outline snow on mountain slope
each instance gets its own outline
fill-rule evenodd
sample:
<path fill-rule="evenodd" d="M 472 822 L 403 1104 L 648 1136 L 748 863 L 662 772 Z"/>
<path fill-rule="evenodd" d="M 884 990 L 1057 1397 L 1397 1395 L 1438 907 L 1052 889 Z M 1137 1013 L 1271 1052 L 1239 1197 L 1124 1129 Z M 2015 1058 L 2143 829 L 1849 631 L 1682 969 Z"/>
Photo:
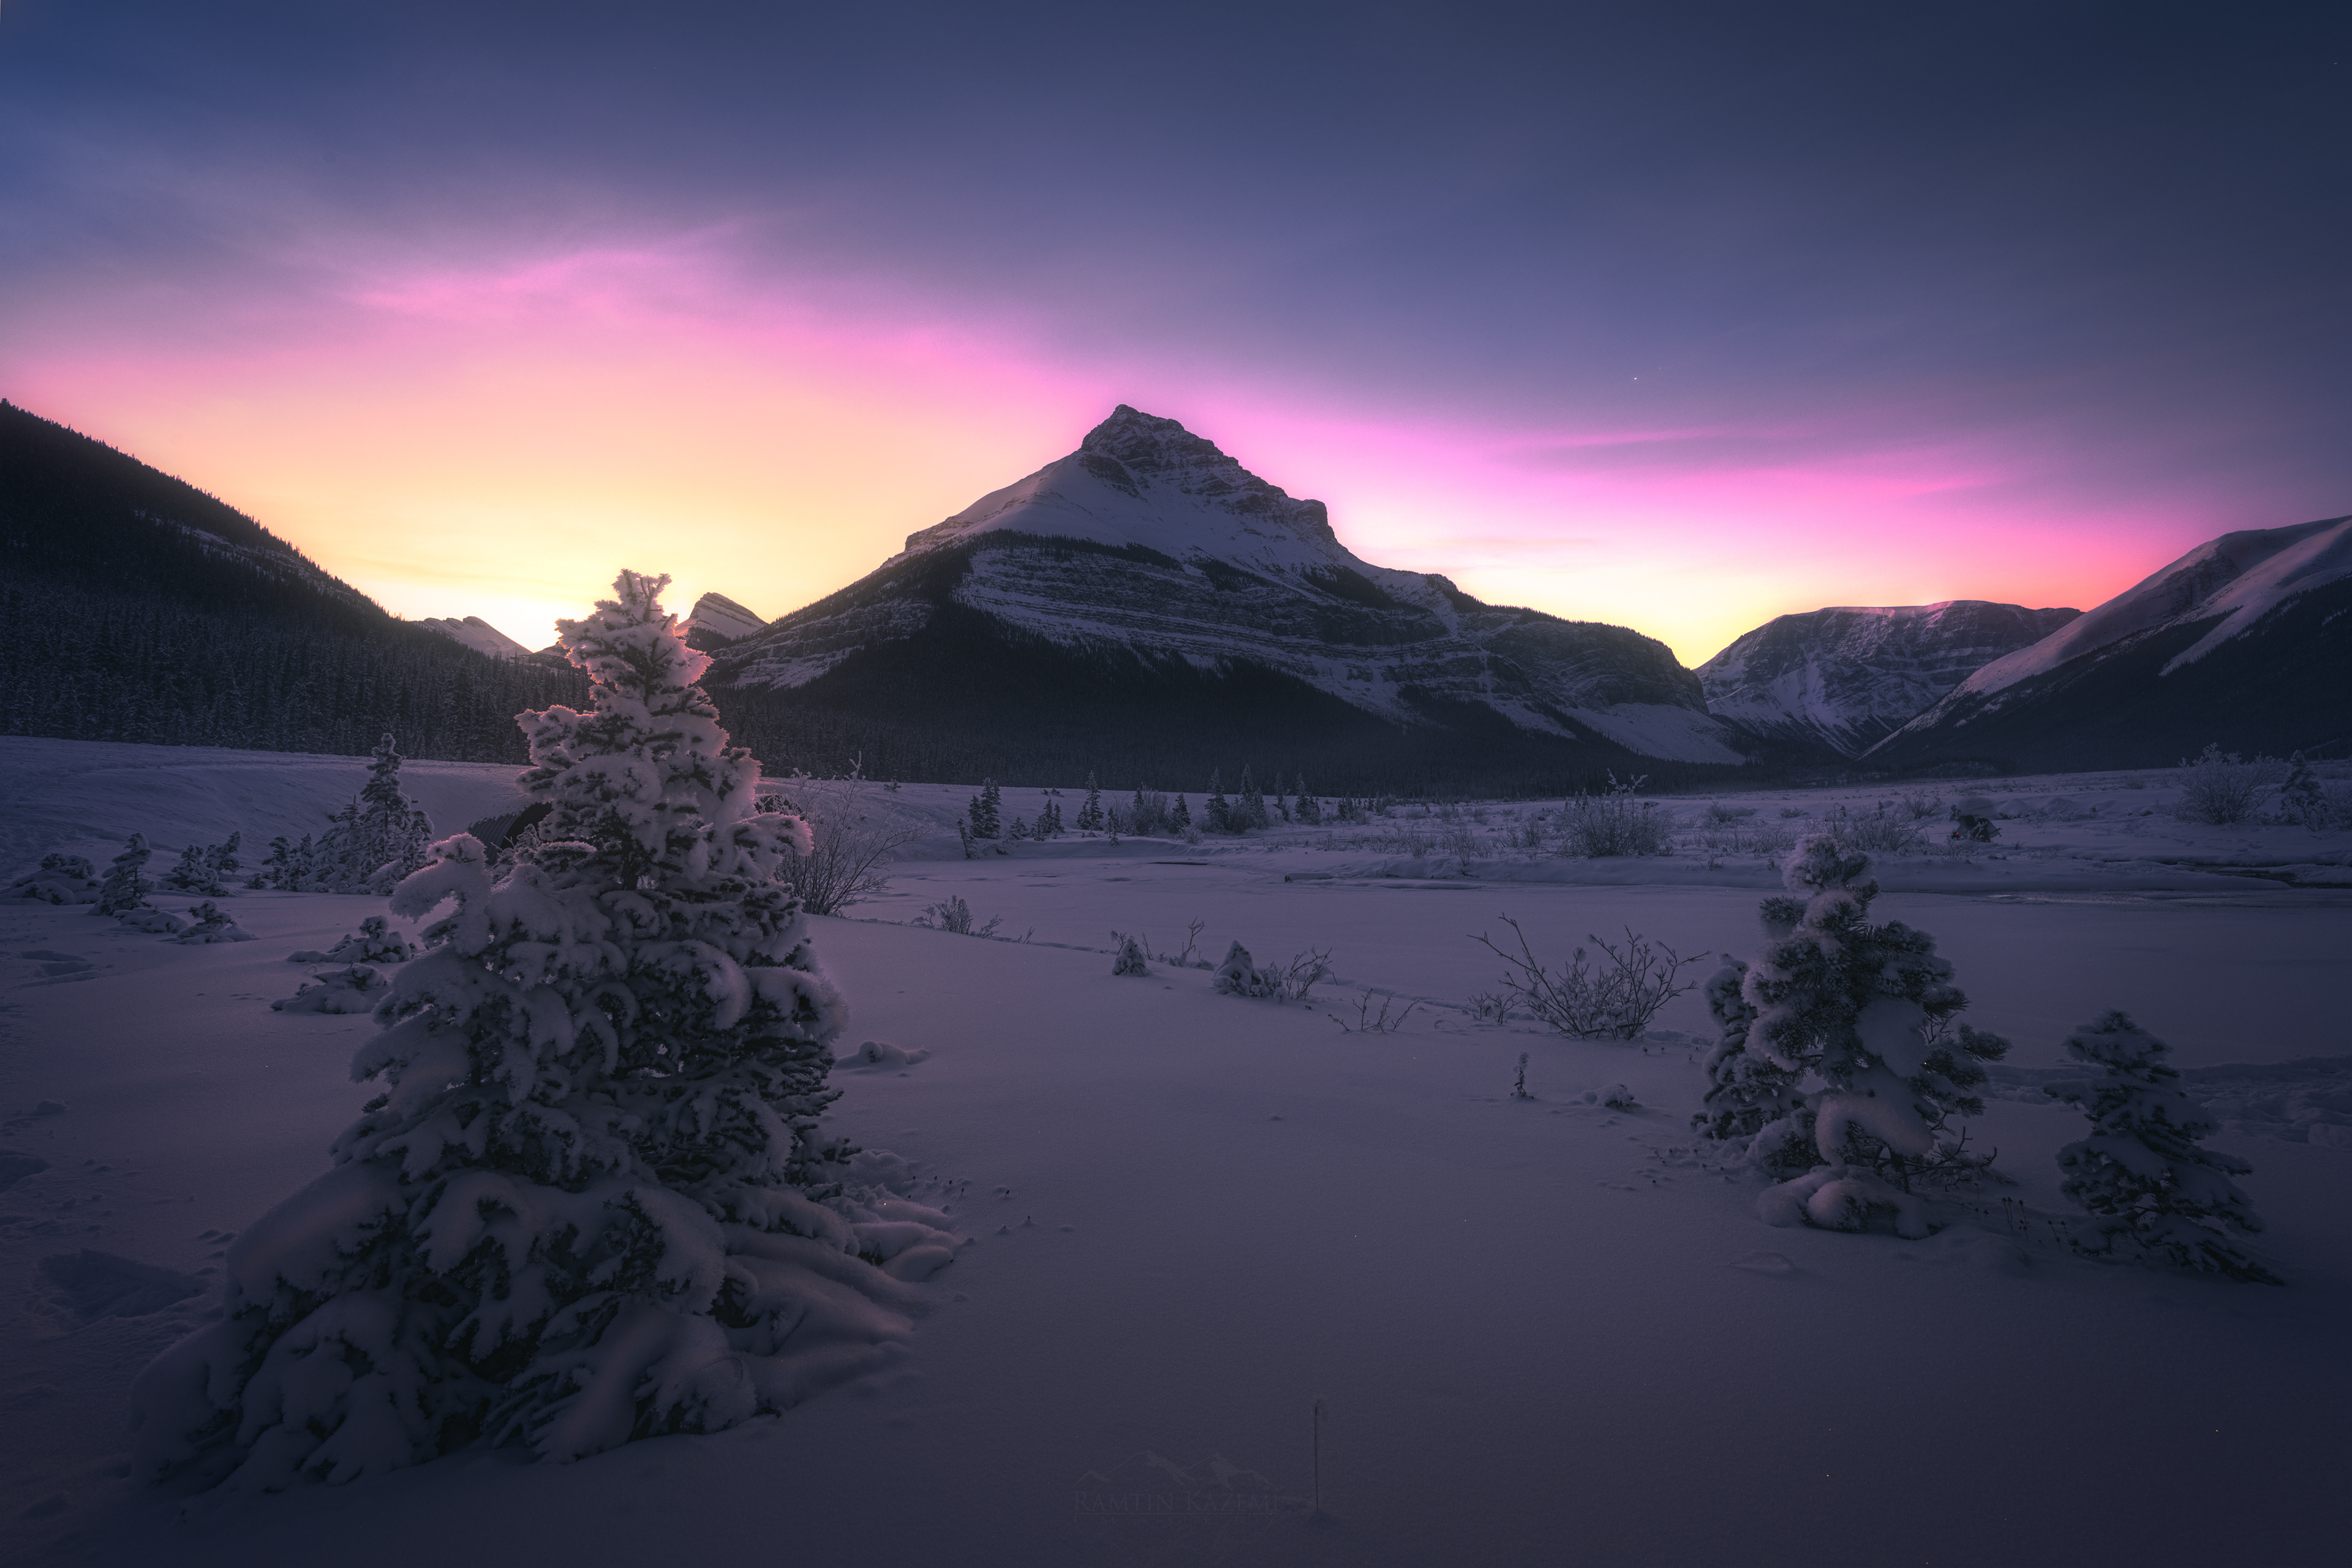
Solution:
<path fill-rule="evenodd" d="M 1072 453 L 907 540 L 907 547 L 859 584 L 781 620 L 729 654 L 718 677 L 736 688 L 793 689 L 824 679 L 880 647 L 919 637 L 950 610 L 977 612 L 989 626 L 1080 654 L 1121 653 L 1210 670 L 1255 665 L 1398 724 L 1427 723 L 1433 704 L 1481 708 L 1524 732 L 1570 740 L 1594 733 L 1644 756 L 1720 764 L 1742 761 L 1728 728 L 1706 711 L 1699 684 L 1660 643 L 1624 630 L 1477 602 L 1441 576 L 1379 568 L 1339 543 L 1322 502 L 1290 497 L 1178 423 L 1122 405 Z"/>
<path fill-rule="evenodd" d="M 751 610 L 736 602 L 714 592 L 706 592 L 695 601 L 687 621 L 689 635 L 701 632 L 706 638 L 721 643 L 739 640 L 764 629 L 768 623 Z"/>
<path fill-rule="evenodd" d="M 1987 664 L 1870 752 L 1873 758 L 1904 763 L 1979 751 L 2032 766 L 2140 765 L 2193 752 L 2207 741 L 2246 752 L 2334 745 L 2352 737 L 2352 516 L 2282 528 L 2232 532 L 2204 543 L 2038 642 Z"/>
<path fill-rule="evenodd" d="M 511 658 L 527 656 L 530 650 L 477 616 L 467 616 L 461 619 L 450 617 L 426 617 L 415 622 L 475 650 L 494 658 Z"/>
<path fill-rule="evenodd" d="M 1980 700 L 2079 658 L 2102 655 L 2164 628 L 2220 618 L 2221 624 L 2165 666 L 2165 673 L 2202 657 L 2296 595 L 2352 574 L 2352 516 L 2279 529 L 2237 531 L 2208 542 L 2036 644 L 1988 664 L 1966 680 L 1953 696 Z"/>
<path fill-rule="evenodd" d="M 2081 611 L 1961 600 L 1923 605 L 1880 607 L 1833 607 L 1780 616 L 1742 636 L 1697 668 L 1710 711 L 1754 730 L 1823 744 L 1848 757 L 1855 756 L 1938 700 L 1985 663 L 2033 643 L 2081 615 Z"/>

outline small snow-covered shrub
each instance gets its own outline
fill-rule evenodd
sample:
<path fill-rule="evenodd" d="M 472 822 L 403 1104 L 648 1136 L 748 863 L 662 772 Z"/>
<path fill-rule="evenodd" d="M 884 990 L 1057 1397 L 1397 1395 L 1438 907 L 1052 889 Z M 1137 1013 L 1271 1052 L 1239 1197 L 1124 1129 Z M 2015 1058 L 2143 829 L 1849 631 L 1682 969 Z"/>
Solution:
<path fill-rule="evenodd" d="M 910 923 L 952 933 L 986 937 L 993 934 L 1002 923 L 1002 917 L 992 917 L 983 924 L 975 926 L 973 914 L 967 901 L 961 895 L 952 895 L 946 900 L 927 909 Z"/>
<path fill-rule="evenodd" d="M 2274 759 L 2258 757 L 2248 763 L 2237 753 L 2222 753 L 2217 743 L 2210 743 L 2196 761 L 2182 760 L 2183 791 L 2177 809 L 2180 820 L 2211 826 L 2229 826 L 2252 819 L 2263 785 L 2281 780 L 2287 769 Z"/>
<path fill-rule="evenodd" d="M 1944 797 L 1938 793 L 1929 790 L 1906 792 L 1898 797 L 1897 805 L 1915 821 L 1926 821 L 1944 816 L 1946 808 Z"/>
<path fill-rule="evenodd" d="M 1140 976 L 1150 973 L 1147 959 L 1142 946 L 1137 938 L 1113 930 L 1111 933 L 1118 945 L 1111 973 L 1116 976 Z"/>
<path fill-rule="evenodd" d="M 1515 955 L 1483 933 L 1474 939 L 1504 960 L 1507 966 L 1502 982 L 1503 991 L 1519 1009 L 1555 1030 L 1578 1038 L 1636 1039 L 1668 1001 L 1694 988 L 1694 984 L 1675 984 L 1681 968 L 1698 961 L 1683 957 L 1628 928 L 1622 950 L 1593 935 L 1588 938 L 1602 953 L 1602 961 L 1591 960 L 1585 949 L 1576 947 L 1566 968 L 1556 971 L 1537 959 L 1518 922 L 1505 915 L 1499 918 L 1513 930 L 1520 951 Z"/>
<path fill-rule="evenodd" d="M 187 912 L 190 922 L 187 929 L 173 935 L 171 940 L 183 945 L 198 945 L 248 942 L 257 939 L 236 924 L 232 917 L 208 900 L 191 908 Z"/>
<path fill-rule="evenodd" d="M 123 925 L 131 930 L 150 934 L 168 935 L 185 930 L 187 922 L 180 917 L 152 908 L 142 907 L 124 911 L 121 918 Z"/>
<path fill-rule="evenodd" d="M 1926 847 L 1926 835 L 1912 816 L 1882 804 L 1867 815 L 1855 815 L 1841 805 L 1832 808 L 1822 819 L 1822 829 L 1852 849 L 1874 853 L 1914 853 Z"/>
<path fill-rule="evenodd" d="M 1474 994 L 1467 999 L 1467 1007 L 1473 1018 L 1481 1022 L 1499 1024 L 1507 1021 L 1517 1006 L 1516 999 L 1507 992 L 1482 992 Z"/>
<path fill-rule="evenodd" d="M 1792 805 L 1780 807 L 1778 815 L 1780 819 L 1796 819 L 1805 817 L 1808 814 L 1801 809 Z"/>
<path fill-rule="evenodd" d="M 57 905 L 70 905 L 99 902 L 102 891 L 90 861 L 82 857 L 60 853 L 45 856 L 37 869 L 9 887 L 7 897 L 33 900 Z"/>
<path fill-rule="evenodd" d="M 2291 757 L 2277 798 L 2277 816 L 2282 823 L 2305 826 L 2315 833 L 2352 825 L 2352 791 L 2340 786 L 2330 789 L 2299 751 Z"/>
<path fill-rule="evenodd" d="M 2278 1283 L 2276 1277 L 2238 1247 L 2229 1233 L 2257 1234 L 2264 1228 L 2245 1194 L 2228 1179 L 2252 1170 L 2242 1158 L 2200 1147 L 2199 1140 L 2219 1130 L 2219 1122 L 2179 1088 L 2179 1074 L 2162 1060 L 2169 1048 L 2117 1010 L 2069 1036 L 2066 1052 L 2100 1076 L 2044 1086 L 2051 1097 L 2083 1109 L 2091 1121 L 2091 1135 L 2061 1150 L 2062 1192 L 2093 1215 L 2095 1240 L 2081 1250 L 2112 1260 L 2158 1262 L 2243 1281 Z"/>
<path fill-rule="evenodd" d="M 1645 781 L 1645 775 L 1620 783 L 1612 773 L 1608 793 L 1599 796 L 1580 794 L 1564 803 L 1557 824 L 1563 855 L 1583 858 L 1665 855 L 1673 825 L 1670 814 L 1658 808 L 1654 802 L 1635 799 L 1635 792 Z"/>
<path fill-rule="evenodd" d="M 384 915 L 364 917 L 357 932 L 343 938 L 329 950 L 301 950 L 289 955 L 287 962 L 376 964 L 405 963 L 415 956 L 418 950 L 404 934 L 392 931 Z"/>
<path fill-rule="evenodd" d="M 1270 998 L 1279 994 L 1280 982 L 1277 975 L 1255 965 L 1247 949 L 1237 940 L 1231 943 L 1228 952 L 1213 977 L 1213 988 L 1217 994 L 1254 998 Z"/>
<path fill-rule="evenodd" d="M 1328 950 L 1307 950 L 1286 963 L 1256 965 L 1244 944 L 1234 941 L 1213 978 L 1213 990 L 1223 994 L 1287 1001 L 1305 1001 L 1315 986 L 1330 973 Z"/>
<path fill-rule="evenodd" d="M 291 1013 L 317 1013 L 344 1015 L 373 1012 L 377 1004 L 389 994 L 390 984 L 373 966 L 354 963 L 341 969 L 315 971 L 311 983 L 301 985 L 293 996 L 274 1001 L 271 1009 Z"/>
<path fill-rule="evenodd" d="M 1732 826 L 1757 815 L 1755 807 L 1737 807 L 1719 802 L 1712 802 L 1704 809 L 1703 819 L 1707 826 L 1717 827 Z"/>
<path fill-rule="evenodd" d="M 151 852 L 143 835 L 133 833 L 111 863 L 96 901 L 95 913 L 104 916 L 120 916 L 142 906 L 150 888 L 142 872 Z"/>

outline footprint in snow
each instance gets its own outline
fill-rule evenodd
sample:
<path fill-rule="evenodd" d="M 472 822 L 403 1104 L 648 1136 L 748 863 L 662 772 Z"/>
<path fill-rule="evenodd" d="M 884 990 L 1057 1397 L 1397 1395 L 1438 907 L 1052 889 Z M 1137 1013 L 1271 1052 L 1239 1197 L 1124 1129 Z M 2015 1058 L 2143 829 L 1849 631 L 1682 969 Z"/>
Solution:
<path fill-rule="evenodd" d="M 1732 1262 L 1729 1267 L 1763 1274 L 1785 1276 L 1800 1272 L 1797 1267 L 1782 1254 L 1768 1251 L 1753 1251 Z"/>

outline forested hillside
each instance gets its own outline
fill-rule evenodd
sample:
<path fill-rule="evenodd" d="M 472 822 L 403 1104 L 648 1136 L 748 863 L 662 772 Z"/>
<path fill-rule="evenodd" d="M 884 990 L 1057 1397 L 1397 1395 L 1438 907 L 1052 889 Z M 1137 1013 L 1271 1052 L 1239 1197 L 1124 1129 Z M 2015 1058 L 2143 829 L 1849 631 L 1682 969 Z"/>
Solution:
<path fill-rule="evenodd" d="M 388 729 L 407 754 L 457 760 L 525 761 L 517 711 L 584 699 L 585 680 L 567 666 L 488 658 L 425 628 L 401 622 L 233 508 L 106 446 L 0 402 L 0 732 L 79 739 L 362 754 Z"/>

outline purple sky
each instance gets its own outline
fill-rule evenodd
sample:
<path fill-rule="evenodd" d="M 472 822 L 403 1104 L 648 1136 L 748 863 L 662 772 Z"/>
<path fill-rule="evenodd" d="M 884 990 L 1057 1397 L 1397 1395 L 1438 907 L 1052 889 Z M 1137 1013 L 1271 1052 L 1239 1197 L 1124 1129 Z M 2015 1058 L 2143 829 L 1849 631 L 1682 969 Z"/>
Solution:
<path fill-rule="evenodd" d="M 397 7 L 8 0 L 0 27 L 0 395 L 113 442 L 239 504 L 404 614 L 479 614 L 532 643 L 628 563 L 779 614 L 860 576 L 910 532 L 1063 453 L 1117 401 L 1182 419 L 1279 485 L 1328 500 L 1343 540 L 1380 563 L 1447 572 L 1481 596 L 1638 626 L 1695 662 L 1773 613 L 1965 596 L 2088 605 L 2212 534 L 2352 509 L 2352 149 L 2345 126 L 2352 11 L 2134 5 L 1055 7 L 412 4 Z"/>

